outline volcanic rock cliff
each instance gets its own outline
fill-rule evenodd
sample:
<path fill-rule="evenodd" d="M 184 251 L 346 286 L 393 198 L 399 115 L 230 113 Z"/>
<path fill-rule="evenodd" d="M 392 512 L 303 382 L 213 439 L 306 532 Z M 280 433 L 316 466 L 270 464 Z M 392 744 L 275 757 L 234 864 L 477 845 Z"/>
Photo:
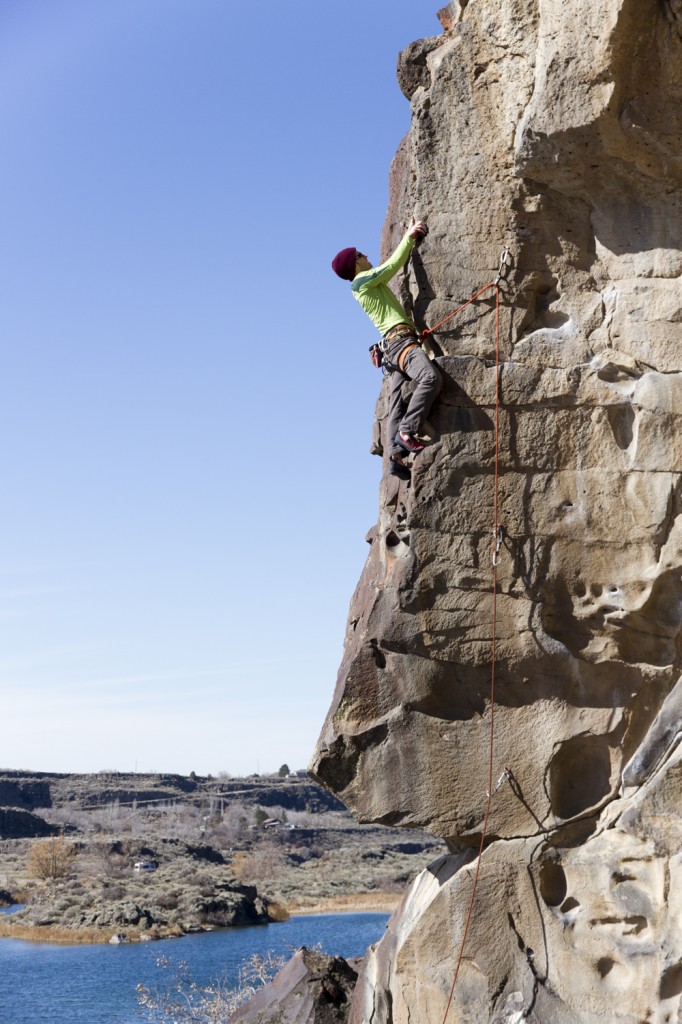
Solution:
<path fill-rule="evenodd" d="M 453 851 L 417 879 L 362 973 L 349 1017 L 354 1024 L 417 1024 L 443 1020 L 468 908 L 488 786 L 493 620 L 492 548 L 496 388 L 500 397 L 499 518 L 504 536 L 497 569 L 494 773 L 510 770 L 493 799 L 472 923 L 448 1021 L 569 1023 L 682 1021 L 681 784 L 682 457 L 682 1 L 675 0 L 458 0 L 440 12 L 443 34 L 413 44 L 401 55 L 397 77 L 412 106 L 412 127 L 394 159 L 383 250 L 388 255 L 414 213 L 431 227 L 398 287 L 421 327 L 437 322 L 495 276 L 503 245 L 511 251 L 511 267 L 501 286 L 500 365 L 496 368 L 494 294 L 491 290 L 434 334 L 433 352 L 446 384 L 431 416 L 435 442 L 415 459 L 411 485 L 383 474 L 378 525 L 369 533 L 370 554 L 352 602 L 337 690 L 313 760 L 314 774 L 364 821 L 423 828 L 445 838 Z"/>

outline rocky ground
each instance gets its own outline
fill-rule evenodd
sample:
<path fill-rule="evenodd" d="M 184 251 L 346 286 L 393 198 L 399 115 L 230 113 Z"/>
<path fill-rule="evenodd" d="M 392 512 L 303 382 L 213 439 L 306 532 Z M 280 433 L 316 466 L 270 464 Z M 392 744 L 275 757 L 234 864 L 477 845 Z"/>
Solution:
<path fill-rule="evenodd" d="M 443 851 L 440 842 L 426 833 L 410 833 L 373 825 L 358 825 L 334 798 L 307 778 L 253 777 L 246 779 L 126 775 L 111 772 L 79 776 L 0 772 L 0 899 L 0 903 L 27 903 L 24 910 L 0 919 L 0 935 L 55 941 L 106 941 L 119 936 L 131 941 L 284 918 L 291 912 L 393 908 L 407 881 Z"/>

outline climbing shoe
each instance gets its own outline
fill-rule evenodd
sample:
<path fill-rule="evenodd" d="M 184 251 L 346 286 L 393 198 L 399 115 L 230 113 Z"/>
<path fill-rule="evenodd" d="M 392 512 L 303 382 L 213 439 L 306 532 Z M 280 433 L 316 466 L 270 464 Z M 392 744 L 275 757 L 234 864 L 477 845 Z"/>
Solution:
<path fill-rule="evenodd" d="M 395 442 L 407 452 L 412 453 L 417 453 L 422 451 L 425 447 L 413 434 L 406 434 L 404 435 L 399 432 L 394 437 Z"/>
<path fill-rule="evenodd" d="M 409 469 L 402 461 L 399 457 L 391 457 L 389 460 L 389 474 L 403 480 L 409 480 L 411 477 L 411 473 Z"/>

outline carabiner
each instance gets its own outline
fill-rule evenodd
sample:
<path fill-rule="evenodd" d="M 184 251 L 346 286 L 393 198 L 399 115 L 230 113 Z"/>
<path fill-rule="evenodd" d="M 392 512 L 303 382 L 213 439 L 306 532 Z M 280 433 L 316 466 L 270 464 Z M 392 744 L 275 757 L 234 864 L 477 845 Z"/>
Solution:
<path fill-rule="evenodd" d="M 494 552 L 492 558 L 493 567 L 499 565 L 500 560 L 499 555 L 503 539 L 503 531 L 501 525 L 497 524 L 493 530 L 493 535 L 495 539 L 495 543 Z"/>
<path fill-rule="evenodd" d="M 511 264 L 509 260 L 510 254 L 508 247 L 505 246 L 501 254 L 497 276 L 495 280 L 495 285 L 499 284 L 501 280 L 505 280 Z"/>

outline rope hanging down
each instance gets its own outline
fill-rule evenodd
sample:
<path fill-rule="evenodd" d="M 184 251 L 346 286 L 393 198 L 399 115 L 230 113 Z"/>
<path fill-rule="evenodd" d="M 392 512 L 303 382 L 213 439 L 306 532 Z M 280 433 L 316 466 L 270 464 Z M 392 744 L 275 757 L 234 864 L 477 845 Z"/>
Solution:
<path fill-rule="evenodd" d="M 493 797 L 499 789 L 512 775 L 505 767 L 495 786 L 493 785 L 494 761 L 495 672 L 497 645 L 497 569 L 500 559 L 500 551 L 504 533 L 499 522 L 499 465 L 500 375 L 500 303 L 501 283 L 506 277 L 510 264 L 508 250 L 506 246 L 502 252 L 497 276 L 468 300 L 434 326 L 423 331 L 421 335 L 422 340 L 437 330 L 490 289 L 495 288 L 495 430 L 493 517 L 492 583 L 492 633 L 489 748 L 487 799 L 470 901 L 456 966 L 443 1020 L 445 1024 L 451 1005 L 463 957 L 472 915 Z"/>

